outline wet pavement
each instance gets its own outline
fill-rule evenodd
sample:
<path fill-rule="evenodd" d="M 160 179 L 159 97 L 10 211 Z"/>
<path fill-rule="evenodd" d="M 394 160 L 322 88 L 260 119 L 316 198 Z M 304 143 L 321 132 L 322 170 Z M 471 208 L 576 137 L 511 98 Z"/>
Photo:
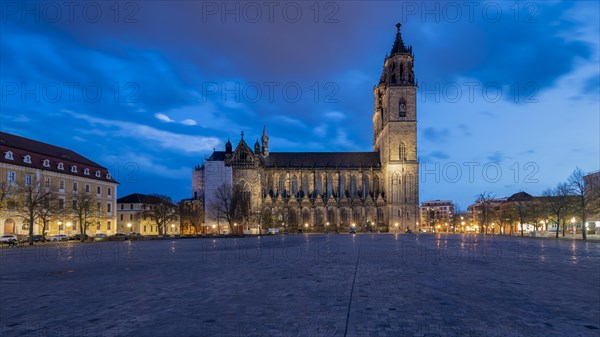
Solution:
<path fill-rule="evenodd" d="M 186 239 L 155 241 L 71 243 L 0 249 L 0 336 L 347 336 L 600 336 L 600 244 L 596 242 L 466 235 L 331 235 L 272 236 L 232 239 Z"/>

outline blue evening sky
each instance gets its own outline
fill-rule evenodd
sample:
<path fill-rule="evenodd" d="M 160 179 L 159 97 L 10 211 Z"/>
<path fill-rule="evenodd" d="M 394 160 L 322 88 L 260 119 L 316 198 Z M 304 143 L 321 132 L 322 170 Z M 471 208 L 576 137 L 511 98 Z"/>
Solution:
<path fill-rule="evenodd" d="M 600 9 L 597 1 L 481 2 L 353 1 L 327 2 L 102 1 L 66 2 L 3 1 L 1 13 L 1 77 L 2 87 L 0 128 L 4 131 L 70 148 L 111 169 L 120 183 L 119 196 L 135 192 L 167 194 L 177 200 L 191 196 L 191 172 L 214 148 L 222 150 L 228 138 L 236 145 L 243 130 L 252 145 L 267 125 L 271 151 L 368 151 L 372 149 L 372 88 L 377 85 L 386 52 L 391 49 L 398 20 L 405 43 L 413 46 L 416 78 L 419 82 L 418 109 L 418 152 L 422 164 L 420 200 L 452 199 L 465 209 L 484 190 L 503 198 L 521 190 L 534 194 L 565 180 L 577 165 L 588 172 L 600 169 Z"/>

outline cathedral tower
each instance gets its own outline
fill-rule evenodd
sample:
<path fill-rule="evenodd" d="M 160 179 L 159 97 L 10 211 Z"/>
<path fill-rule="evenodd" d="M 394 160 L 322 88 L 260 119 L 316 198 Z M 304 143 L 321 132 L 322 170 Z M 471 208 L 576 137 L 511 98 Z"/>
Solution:
<path fill-rule="evenodd" d="M 418 228 L 418 167 L 416 130 L 417 132 L 416 105 L 416 85 L 413 68 L 413 58 L 412 47 L 404 45 L 398 22 L 396 37 L 390 54 L 385 57 L 383 69 L 379 83 L 374 90 L 374 112 L 373 117 L 374 151 L 379 152 L 385 178 L 384 189 L 387 202 L 387 218 L 391 228 L 397 225 L 402 230 L 409 228 L 414 231 Z"/>

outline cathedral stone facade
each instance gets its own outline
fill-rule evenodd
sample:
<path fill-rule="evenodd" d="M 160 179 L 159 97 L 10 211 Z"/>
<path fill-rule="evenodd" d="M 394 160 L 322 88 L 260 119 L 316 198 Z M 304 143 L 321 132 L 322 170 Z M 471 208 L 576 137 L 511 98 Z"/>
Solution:
<path fill-rule="evenodd" d="M 219 185 L 240 186 L 249 200 L 252 217 L 248 217 L 238 225 L 247 230 L 254 228 L 278 228 L 292 232 L 302 228 L 305 232 L 346 231 L 351 227 L 366 230 L 385 232 L 415 231 L 418 226 L 419 204 L 417 144 L 416 131 L 416 85 L 413 68 L 413 57 L 412 48 L 404 44 L 398 23 L 396 37 L 390 54 L 386 56 L 379 82 L 374 89 L 373 137 L 373 152 L 270 152 L 268 135 L 265 127 L 260 144 L 256 142 L 252 149 L 245 141 L 243 135 L 234 150 L 229 140 L 224 151 L 214 151 L 202 166 L 196 167 L 192 176 L 194 198 L 203 204 L 205 209 L 204 227 L 211 228 L 217 220 L 208 208 L 214 200 L 214 194 Z"/>

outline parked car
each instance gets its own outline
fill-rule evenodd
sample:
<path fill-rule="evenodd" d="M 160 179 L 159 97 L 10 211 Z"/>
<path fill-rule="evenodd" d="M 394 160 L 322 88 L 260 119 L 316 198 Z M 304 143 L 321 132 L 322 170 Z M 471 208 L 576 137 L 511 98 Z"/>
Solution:
<path fill-rule="evenodd" d="M 50 237 L 46 239 L 51 242 L 58 241 L 65 241 L 69 239 L 70 238 L 66 235 L 62 234 L 59 235 L 55 235 L 51 236 Z"/>
<path fill-rule="evenodd" d="M 81 240 L 81 234 L 76 234 L 69 237 L 69 240 Z M 86 240 L 90 237 L 86 234 L 84 236 L 85 241 Z"/>
<path fill-rule="evenodd" d="M 10 234 L 5 234 L 0 237 L 0 242 L 4 243 L 8 243 L 14 241 L 18 241 L 18 239 L 16 235 Z"/>
<path fill-rule="evenodd" d="M 349 232 L 351 234 L 356 234 L 357 230 L 356 232 L 356 227 L 350 227 Z"/>
<path fill-rule="evenodd" d="M 45 241 L 45 239 L 43 235 L 33 235 L 33 241 L 36 242 L 41 242 Z"/>
<path fill-rule="evenodd" d="M 107 239 L 107 235 L 103 233 L 96 233 L 94 237 L 94 241 L 102 241 Z"/>
<path fill-rule="evenodd" d="M 126 237 L 127 235 L 123 233 L 115 233 L 114 236 L 117 237 Z"/>

